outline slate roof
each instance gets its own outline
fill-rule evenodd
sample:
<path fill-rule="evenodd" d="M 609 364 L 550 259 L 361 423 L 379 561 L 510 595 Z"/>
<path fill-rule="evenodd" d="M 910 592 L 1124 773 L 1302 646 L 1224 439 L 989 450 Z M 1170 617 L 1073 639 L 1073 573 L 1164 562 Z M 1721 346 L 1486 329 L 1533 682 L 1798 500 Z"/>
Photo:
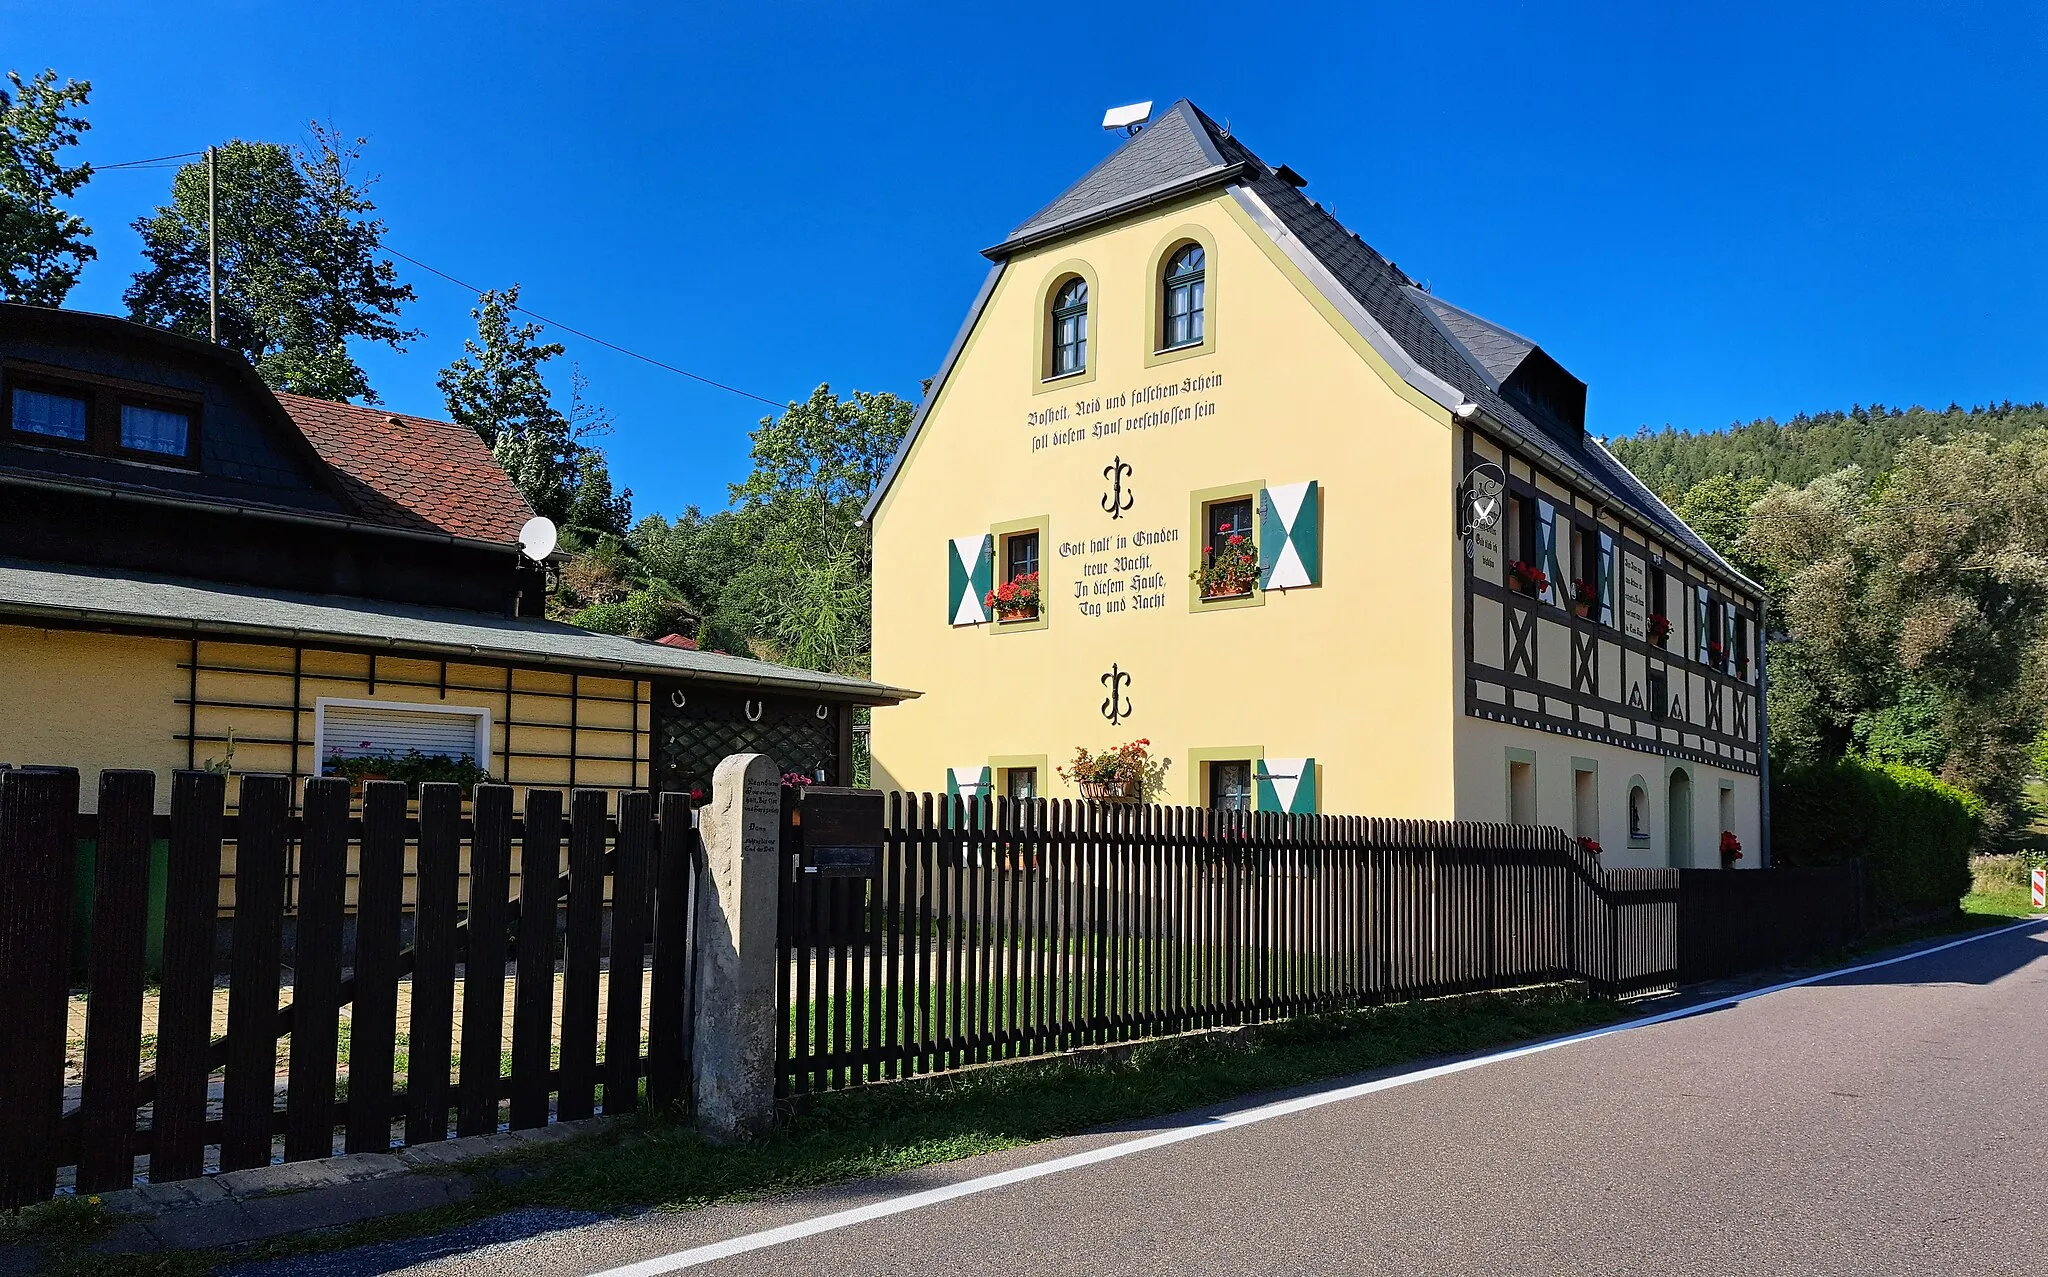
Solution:
<path fill-rule="evenodd" d="M 1182 99 L 1107 156 L 1070 188 L 1013 230 L 1003 243 L 985 251 L 991 257 L 1005 256 L 1027 245 L 1071 233 L 1107 216 L 1120 215 L 1145 202 L 1178 197 L 1188 191 L 1228 180 L 1235 168 L 1218 147 L 1210 126 L 1190 102 Z"/>
<path fill-rule="evenodd" d="M 236 638 L 295 641 L 330 641 L 434 658 L 502 660 L 527 667 L 658 677 L 690 677 L 734 687 L 758 687 L 825 694 L 862 703 L 893 703 L 918 694 L 863 680 L 583 630 L 560 623 L 366 599 L 267 590 L 206 581 L 0 558 L 0 614 Z"/>
<path fill-rule="evenodd" d="M 278 392 L 275 398 L 318 453 L 339 475 L 366 522 L 421 531 L 437 531 L 468 539 L 505 543 L 517 542 L 520 528 L 533 513 L 479 436 L 467 426 L 367 407 Z"/>
<path fill-rule="evenodd" d="M 1010 254 L 1209 186 L 1229 184 L 1253 194 L 1423 373 L 1456 391 L 1505 430 L 1598 493 L 1626 507 L 1734 581 L 1758 588 L 1711 548 L 1598 442 L 1579 428 L 1536 417 L 1499 393 L 1499 386 L 1537 346 L 1528 339 L 1424 292 L 1415 281 L 1184 98 L 986 253 L 1000 262 Z"/>
<path fill-rule="evenodd" d="M 1450 337 L 1476 358 L 1496 391 L 1536 347 L 1535 343 L 1522 336 L 1413 287 L 1410 291 L 1411 300 L 1425 307 L 1427 312 L 1434 315 Z"/>

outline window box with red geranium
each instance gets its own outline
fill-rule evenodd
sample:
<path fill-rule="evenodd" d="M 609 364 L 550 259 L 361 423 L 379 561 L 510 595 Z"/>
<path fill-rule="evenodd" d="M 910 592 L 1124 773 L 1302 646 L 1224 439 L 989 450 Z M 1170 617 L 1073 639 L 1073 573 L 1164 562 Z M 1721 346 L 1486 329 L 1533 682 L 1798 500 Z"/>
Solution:
<path fill-rule="evenodd" d="M 1654 646 L 1663 646 L 1670 633 L 1671 625 L 1669 618 L 1661 613 L 1653 612 L 1647 616 L 1647 641 Z"/>
<path fill-rule="evenodd" d="M 1029 572 L 1010 579 L 986 594 L 984 602 L 1000 623 L 1035 619 L 1039 616 L 1040 602 L 1040 585 L 1038 572 Z"/>
<path fill-rule="evenodd" d="M 1731 831 L 1723 830 L 1720 836 L 1719 850 L 1723 868 L 1733 868 L 1736 862 L 1743 858 L 1742 844 L 1738 836 Z"/>
<path fill-rule="evenodd" d="M 1533 597 L 1540 597 L 1549 590 L 1548 574 L 1534 565 L 1516 558 L 1507 564 L 1507 574 L 1510 588 L 1517 592 Z"/>
<path fill-rule="evenodd" d="M 1056 769 L 1062 780 L 1076 785 L 1086 800 L 1137 804 L 1159 788 L 1165 769 L 1165 761 L 1152 758 L 1149 752 L 1149 740 L 1143 738 L 1094 754 L 1084 746 L 1077 746 L 1072 761 Z"/>
<path fill-rule="evenodd" d="M 1264 485 L 1262 480 L 1244 480 L 1228 486 L 1203 490 L 1190 494 L 1192 519 L 1195 531 L 1189 572 L 1191 603 L 1193 610 L 1226 609 L 1260 605 L 1260 549 L 1258 539 L 1258 510 Z"/>
<path fill-rule="evenodd" d="M 1711 667 L 1717 669 L 1725 669 L 1727 664 L 1726 650 L 1723 644 L 1719 642 L 1710 642 L 1707 646 L 1707 664 Z"/>
<path fill-rule="evenodd" d="M 1581 618 L 1591 618 L 1595 615 L 1599 602 L 1598 592 L 1592 584 L 1583 579 L 1575 579 L 1571 582 L 1569 607 L 1572 613 Z"/>
<path fill-rule="evenodd" d="M 1232 533 L 1219 544 L 1204 549 L 1201 565 L 1191 575 L 1197 584 L 1204 600 L 1246 597 L 1251 594 L 1258 580 L 1259 570 L 1256 546 L 1245 534 Z"/>

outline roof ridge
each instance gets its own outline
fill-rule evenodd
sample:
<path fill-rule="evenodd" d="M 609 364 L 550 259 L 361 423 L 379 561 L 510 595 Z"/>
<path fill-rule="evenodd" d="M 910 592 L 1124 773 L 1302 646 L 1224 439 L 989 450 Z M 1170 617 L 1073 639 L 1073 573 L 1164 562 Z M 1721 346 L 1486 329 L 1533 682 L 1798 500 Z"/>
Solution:
<path fill-rule="evenodd" d="M 352 413 L 389 418 L 402 418 L 409 421 L 447 427 L 456 430 L 474 433 L 471 428 L 446 418 L 401 411 L 384 405 L 358 404 L 274 389 L 273 393 L 280 401 L 291 400 L 328 409 L 337 409 Z"/>
<path fill-rule="evenodd" d="M 1412 284 L 1408 286 L 1428 300 L 1427 304 L 1446 308 L 1508 336 L 1540 348 L 1541 343 L 1467 308 L 1446 300 L 1418 285 Z"/>
<path fill-rule="evenodd" d="M 1202 127 L 1202 131 L 1219 155 L 1219 162 L 1247 162 L 1269 172 L 1271 168 L 1245 144 L 1236 138 L 1226 125 L 1220 125 L 1190 99 L 1184 98 L 1175 103 L 1176 107 L 1185 106 Z"/>

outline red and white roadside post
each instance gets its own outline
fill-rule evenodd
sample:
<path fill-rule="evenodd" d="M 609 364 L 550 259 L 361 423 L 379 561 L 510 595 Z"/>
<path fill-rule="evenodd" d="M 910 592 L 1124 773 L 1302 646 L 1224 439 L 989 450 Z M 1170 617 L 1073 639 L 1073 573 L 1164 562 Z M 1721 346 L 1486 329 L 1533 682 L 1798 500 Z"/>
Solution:
<path fill-rule="evenodd" d="M 2048 868 L 2036 868 L 2031 871 L 2031 907 L 2037 910 L 2048 908 Z"/>

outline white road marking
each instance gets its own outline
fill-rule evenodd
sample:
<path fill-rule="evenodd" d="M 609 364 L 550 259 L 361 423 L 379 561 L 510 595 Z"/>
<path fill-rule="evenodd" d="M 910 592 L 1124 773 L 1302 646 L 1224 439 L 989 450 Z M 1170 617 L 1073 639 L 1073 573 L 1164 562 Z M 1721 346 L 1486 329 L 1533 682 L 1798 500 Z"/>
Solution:
<path fill-rule="evenodd" d="M 1898 956 L 1824 972 L 1555 1039 L 1366 1082 L 1312 1093 L 1091 1150 L 893 1198 L 597 1272 L 589 1277 L 657 1277 L 712 1262 L 962 1198 L 1361 1097 L 1732 1006 L 1751 999 L 1912 960 L 2035 925 L 2038 919 L 2023 921 Z"/>

